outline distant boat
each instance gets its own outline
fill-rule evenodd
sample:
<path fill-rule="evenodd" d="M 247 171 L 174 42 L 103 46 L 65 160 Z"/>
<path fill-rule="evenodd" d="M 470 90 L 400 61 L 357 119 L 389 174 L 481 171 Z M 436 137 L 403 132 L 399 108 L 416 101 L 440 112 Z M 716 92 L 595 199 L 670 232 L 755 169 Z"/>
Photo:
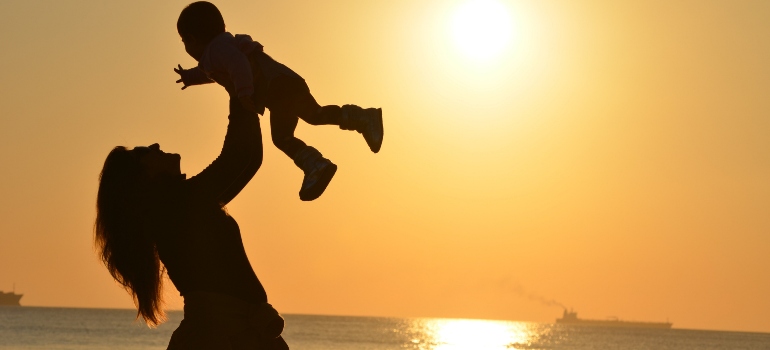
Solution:
<path fill-rule="evenodd" d="M 625 321 L 616 319 L 600 320 L 581 319 L 577 317 L 577 313 L 572 310 L 569 311 L 565 309 L 562 318 L 556 319 L 556 324 L 562 324 L 586 326 L 603 327 L 641 328 L 669 329 L 672 328 L 672 323 L 668 322 L 651 322 Z"/>
<path fill-rule="evenodd" d="M 20 306 L 20 299 L 22 298 L 23 294 L 15 294 L 15 292 L 4 292 L 0 291 L 0 306 Z"/>

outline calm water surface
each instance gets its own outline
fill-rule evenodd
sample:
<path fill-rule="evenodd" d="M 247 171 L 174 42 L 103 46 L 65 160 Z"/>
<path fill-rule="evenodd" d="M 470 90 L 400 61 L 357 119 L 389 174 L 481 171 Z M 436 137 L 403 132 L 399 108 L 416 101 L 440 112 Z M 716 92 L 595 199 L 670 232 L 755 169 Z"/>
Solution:
<path fill-rule="evenodd" d="M 607 329 L 521 322 L 450 319 L 421 319 L 286 315 L 287 326 L 284 335 L 292 350 L 382 350 L 397 349 L 420 350 L 505 350 L 528 349 L 568 349 L 572 350 L 615 349 L 664 350 L 757 349 L 770 350 L 770 334 L 683 330 Z M 73 350 L 96 349 L 165 349 L 171 334 L 181 320 L 182 312 L 169 312 L 169 321 L 156 329 L 150 329 L 134 321 L 135 311 L 125 310 L 19 307 L 0 307 L 0 349 L 56 349 Z"/>

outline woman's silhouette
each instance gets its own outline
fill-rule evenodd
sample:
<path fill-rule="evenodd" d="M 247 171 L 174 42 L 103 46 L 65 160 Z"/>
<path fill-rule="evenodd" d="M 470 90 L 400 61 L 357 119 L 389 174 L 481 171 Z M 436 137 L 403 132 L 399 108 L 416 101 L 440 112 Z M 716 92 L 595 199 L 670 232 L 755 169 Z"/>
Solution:
<path fill-rule="evenodd" d="M 262 163 L 262 142 L 259 120 L 256 114 L 246 111 L 236 99 L 230 103 L 229 124 L 221 154 L 201 173 L 187 180 L 179 169 L 180 155 L 162 152 L 158 144 L 130 149 L 120 146 L 113 149 L 107 157 L 101 173 L 97 201 L 97 215 L 95 227 L 95 242 L 101 258 L 112 276 L 132 295 L 140 316 L 152 327 L 165 319 L 162 307 L 162 277 L 165 270 L 184 299 L 184 319 L 171 338 L 168 349 L 289 349 L 280 335 L 284 325 L 283 320 L 267 301 L 266 292 L 252 269 L 244 249 L 238 225 L 224 208 L 249 182 Z"/>

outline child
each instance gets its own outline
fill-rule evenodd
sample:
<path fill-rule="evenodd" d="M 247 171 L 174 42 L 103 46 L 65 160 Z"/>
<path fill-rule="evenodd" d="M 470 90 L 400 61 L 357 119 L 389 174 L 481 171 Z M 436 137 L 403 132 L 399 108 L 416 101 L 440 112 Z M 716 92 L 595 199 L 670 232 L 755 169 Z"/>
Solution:
<path fill-rule="evenodd" d="M 364 109 L 354 105 L 337 106 L 333 105 L 321 106 L 316 102 L 304 80 L 292 70 L 274 60 L 263 52 L 263 46 L 246 35 L 232 35 L 226 31 L 223 17 L 215 5 L 204 1 L 198 1 L 190 4 L 182 10 L 177 23 L 177 28 L 188 54 L 200 63 L 196 68 L 184 69 L 180 65 L 173 70 L 181 76 L 177 83 L 183 83 L 183 90 L 189 86 L 215 82 L 223 86 L 233 98 L 238 98 L 245 108 L 261 115 L 267 107 L 270 111 L 271 133 L 273 142 L 278 148 L 291 158 L 305 174 L 299 194 L 301 201 L 312 201 L 323 193 L 337 170 L 337 166 L 327 159 L 317 150 L 295 137 L 294 132 L 299 118 L 312 125 L 337 125 L 344 130 L 355 130 L 362 134 L 372 152 L 378 153 L 383 139 L 382 109 L 376 108 Z"/>

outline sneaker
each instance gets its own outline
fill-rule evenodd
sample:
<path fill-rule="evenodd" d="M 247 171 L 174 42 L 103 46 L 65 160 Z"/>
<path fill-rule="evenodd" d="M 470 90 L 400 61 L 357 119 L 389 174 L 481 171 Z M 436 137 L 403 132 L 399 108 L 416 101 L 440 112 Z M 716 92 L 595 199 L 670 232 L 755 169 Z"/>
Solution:
<path fill-rule="evenodd" d="M 294 162 L 305 174 L 301 188 L 299 192 L 300 199 L 304 201 L 311 201 L 316 199 L 324 192 L 337 170 L 337 166 L 328 159 L 324 158 L 320 152 L 311 146 L 307 146 L 295 154 Z"/>

